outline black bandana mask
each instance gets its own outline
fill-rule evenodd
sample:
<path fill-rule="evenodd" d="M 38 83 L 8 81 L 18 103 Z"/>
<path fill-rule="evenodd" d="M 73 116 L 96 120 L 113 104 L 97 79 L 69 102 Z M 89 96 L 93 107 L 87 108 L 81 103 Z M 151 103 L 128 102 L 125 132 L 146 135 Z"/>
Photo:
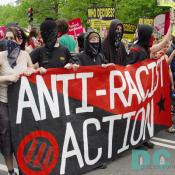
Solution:
<path fill-rule="evenodd" d="M 19 46 L 16 42 L 9 40 L 7 42 L 7 47 L 8 55 L 7 57 L 8 59 L 9 64 L 13 69 L 16 65 L 16 61 L 20 53 L 20 44 Z"/>
<path fill-rule="evenodd" d="M 99 46 L 100 46 L 99 42 L 97 43 L 89 43 L 89 49 L 91 50 L 89 50 L 92 55 L 95 56 L 99 53 Z"/>
<path fill-rule="evenodd" d="M 114 43 L 116 48 L 118 48 L 120 45 L 122 39 L 123 33 L 121 32 L 116 32 L 115 37 L 115 43 Z"/>

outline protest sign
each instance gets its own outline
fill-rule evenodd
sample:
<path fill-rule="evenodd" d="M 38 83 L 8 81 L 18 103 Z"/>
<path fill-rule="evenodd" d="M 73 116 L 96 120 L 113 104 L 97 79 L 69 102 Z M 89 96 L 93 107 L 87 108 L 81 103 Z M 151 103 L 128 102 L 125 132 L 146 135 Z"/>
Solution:
<path fill-rule="evenodd" d="M 159 59 L 155 60 L 148 59 L 139 63 L 125 67 L 121 66 L 109 67 L 105 69 L 100 66 L 81 67 L 76 71 L 63 69 L 49 69 L 45 75 L 36 74 L 29 77 L 22 76 L 20 81 L 10 87 L 8 92 L 9 104 L 9 114 L 11 123 L 12 137 L 12 141 L 19 167 L 24 174 L 31 175 L 54 175 L 58 174 L 75 175 L 89 171 L 107 161 L 115 158 L 122 153 L 139 145 L 151 138 L 160 130 L 171 125 L 170 102 L 170 87 L 168 67 L 165 59 L 163 56 Z"/>

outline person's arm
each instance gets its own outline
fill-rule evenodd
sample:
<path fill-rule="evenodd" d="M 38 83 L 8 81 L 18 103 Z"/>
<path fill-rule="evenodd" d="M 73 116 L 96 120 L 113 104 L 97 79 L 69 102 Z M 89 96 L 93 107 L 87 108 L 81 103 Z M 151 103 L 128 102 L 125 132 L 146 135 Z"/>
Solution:
<path fill-rule="evenodd" d="M 11 74 L 13 75 L 1 76 L 0 77 L 0 82 L 1 84 L 5 83 L 9 84 L 17 82 L 17 80 L 18 80 L 20 76 L 17 74 Z"/>
<path fill-rule="evenodd" d="M 32 62 L 30 55 L 27 53 L 26 54 L 27 60 L 27 64 L 28 68 L 34 68 L 35 67 L 33 63 Z"/>
<path fill-rule="evenodd" d="M 37 48 L 33 50 L 30 54 L 31 60 L 33 64 L 35 64 L 39 62 L 40 53 L 39 55 L 40 48 Z"/>
<path fill-rule="evenodd" d="M 175 56 L 175 51 L 174 49 L 170 56 L 166 58 L 167 63 L 170 65 L 172 61 Z"/>
<path fill-rule="evenodd" d="M 174 82 L 172 72 L 170 66 L 169 68 L 169 74 L 171 85 L 171 90 L 174 91 Z"/>
<path fill-rule="evenodd" d="M 26 76 L 30 76 L 31 74 L 36 73 L 38 72 L 42 74 L 46 73 L 47 70 L 46 69 L 42 67 L 36 68 L 34 64 L 33 64 L 30 56 L 27 52 L 26 54 L 27 63 L 27 67 L 28 65 L 27 70 L 24 71 L 24 73 Z"/>
<path fill-rule="evenodd" d="M 80 61 L 78 57 L 79 56 L 73 56 L 75 57 L 71 57 L 69 61 L 69 63 L 68 63 L 63 67 L 67 69 L 72 69 L 77 70 L 78 69 L 80 65 Z"/>
<path fill-rule="evenodd" d="M 69 63 L 72 57 L 70 51 L 65 47 L 64 47 L 66 55 L 66 64 Z"/>
<path fill-rule="evenodd" d="M 0 76 L 0 82 L 1 84 L 5 83 L 9 84 L 15 82 L 19 79 L 19 74 L 11 74 L 13 75 L 8 75 Z M 1 56 L 0 54 L 0 69 L 3 64 L 3 60 L 4 60 Z"/>
<path fill-rule="evenodd" d="M 134 49 L 131 49 L 129 53 L 126 58 L 126 64 L 124 65 L 128 65 L 133 64 L 139 61 L 140 53 L 139 49 L 138 51 Z"/>
<path fill-rule="evenodd" d="M 70 58 L 69 63 L 74 64 L 80 65 L 80 60 L 78 56 L 79 55 L 76 55 Z"/>
<path fill-rule="evenodd" d="M 160 43 L 153 45 L 150 49 L 151 53 L 154 53 L 159 51 L 164 48 L 169 41 L 170 41 L 171 37 L 171 24 L 167 33 L 164 37 L 162 41 Z"/>

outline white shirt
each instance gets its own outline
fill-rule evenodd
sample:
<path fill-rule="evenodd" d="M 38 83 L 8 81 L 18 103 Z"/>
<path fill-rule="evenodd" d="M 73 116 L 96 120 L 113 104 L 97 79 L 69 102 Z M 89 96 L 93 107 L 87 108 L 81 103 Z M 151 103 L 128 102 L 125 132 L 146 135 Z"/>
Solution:
<path fill-rule="evenodd" d="M 0 71 L 0 76 L 10 75 L 16 73 L 16 74 L 20 74 L 24 72 L 26 70 L 31 59 L 29 55 L 26 51 L 21 50 L 16 62 L 16 66 L 13 68 L 12 69 L 8 62 L 7 56 L 8 52 L 6 51 L 0 52 L 0 58 L 1 62 Z M 6 103 L 8 102 L 7 95 L 7 91 L 8 85 L 4 83 L 2 84 L 0 84 L 0 101 Z"/>

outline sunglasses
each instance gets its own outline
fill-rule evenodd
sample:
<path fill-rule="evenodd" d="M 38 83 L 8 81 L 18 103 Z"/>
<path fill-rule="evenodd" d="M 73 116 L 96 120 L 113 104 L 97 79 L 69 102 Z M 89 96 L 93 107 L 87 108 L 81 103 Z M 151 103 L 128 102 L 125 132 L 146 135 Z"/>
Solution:
<path fill-rule="evenodd" d="M 14 40 L 14 37 L 7 37 L 4 39 L 10 40 Z"/>

